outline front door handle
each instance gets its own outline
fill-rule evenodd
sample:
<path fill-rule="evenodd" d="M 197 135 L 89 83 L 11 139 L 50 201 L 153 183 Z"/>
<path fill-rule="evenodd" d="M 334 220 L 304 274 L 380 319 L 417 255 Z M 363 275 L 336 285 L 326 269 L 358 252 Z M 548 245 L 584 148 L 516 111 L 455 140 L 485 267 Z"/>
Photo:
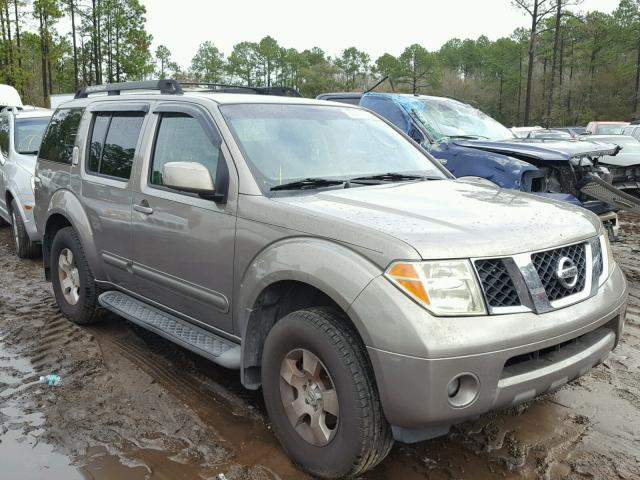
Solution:
<path fill-rule="evenodd" d="M 148 215 L 152 214 L 153 212 L 153 208 L 151 208 L 149 204 L 146 200 L 142 200 L 139 204 L 134 204 L 133 209 L 138 212 Z"/>

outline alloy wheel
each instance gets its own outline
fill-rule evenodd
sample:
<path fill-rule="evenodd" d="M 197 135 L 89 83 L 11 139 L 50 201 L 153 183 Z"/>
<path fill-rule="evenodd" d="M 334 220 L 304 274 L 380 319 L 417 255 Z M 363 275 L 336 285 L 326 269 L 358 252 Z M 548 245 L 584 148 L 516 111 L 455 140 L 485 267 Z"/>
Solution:
<path fill-rule="evenodd" d="M 306 442 L 316 446 L 324 446 L 331 442 L 337 431 L 339 415 L 339 406 L 337 393 L 334 384 L 326 367 L 316 355 L 306 349 L 295 349 L 287 354 L 282 363 L 280 373 L 280 389 L 281 399 L 287 416 L 291 425 Z"/>
<path fill-rule="evenodd" d="M 58 272 L 61 290 L 66 302 L 71 305 L 75 305 L 78 303 L 80 296 L 80 281 L 79 272 L 75 262 L 74 256 L 71 250 L 65 247 L 60 253 L 58 264 Z"/>

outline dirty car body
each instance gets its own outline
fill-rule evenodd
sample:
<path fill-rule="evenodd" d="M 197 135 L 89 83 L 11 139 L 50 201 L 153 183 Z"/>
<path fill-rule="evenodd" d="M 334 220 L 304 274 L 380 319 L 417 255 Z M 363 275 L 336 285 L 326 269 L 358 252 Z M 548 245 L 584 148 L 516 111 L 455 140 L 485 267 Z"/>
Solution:
<path fill-rule="evenodd" d="M 604 359 L 622 337 L 628 286 L 613 258 L 605 231 L 595 214 L 566 202 L 456 180 L 438 161 L 385 119 L 358 107 L 305 99 L 213 93 L 176 93 L 78 98 L 57 111 L 45 138 L 63 136 L 65 149 L 41 153 L 36 172 L 36 220 L 43 239 L 44 265 L 63 313 L 80 324 L 96 320 L 100 305 L 228 368 L 238 369 L 245 387 L 262 390 L 275 433 L 294 460 L 315 475 L 330 478 L 359 474 L 382 460 L 391 447 L 391 437 L 409 443 L 443 434 L 453 424 L 495 408 L 516 404 L 570 381 Z M 111 117 L 111 125 L 136 122 L 134 135 L 127 128 L 127 156 L 112 157 L 115 145 L 103 150 L 98 142 L 123 142 L 100 128 L 103 117 Z M 80 291 L 81 310 L 72 308 L 65 284 Z M 208 156 L 210 139 L 215 139 L 215 161 Z M 319 430 L 311 423 L 337 417 Z M 347 363 L 342 355 L 352 350 L 359 352 Z M 310 325 L 323 325 L 307 336 Z M 316 408 L 326 409 L 319 421 Z M 289 397 L 293 383 L 298 394 Z"/>
<path fill-rule="evenodd" d="M 10 107 L 4 109 L 0 114 L 0 218 L 11 224 L 14 229 L 14 241 L 35 244 L 40 241 L 33 217 L 34 200 L 33 183 L 37 155 L 44 132 L 52 112 L 45 109 L 24 110 L 16 107 Z M 17 224 L 20 224 L 20 231 L 17 230 Z"/>
<path fill-rule="evenodd" d="M 525 139 L 516 138 L 511 131 L 479 110 L 469 105 L 450 98 L 378 93 L 371 92 L 363 95 L 360 105 L 384 116 L 422 145 L 439 160 L 457 177 L 481 177 L 501 187 L 513 189 L 582 206 L 603 217 L 605 221 L 611 218 L 611 212 L 618 208 L 629 208 L 628 202 L 617 204 L 617 193 L 602 188 L 587 195 L 581 189 L 594 179 L 606 178 L 606 171 L 599 166 L 598 160 L 606 155 L 615 155 L 619 149 L 615 144 L 609 144 L 529 138 Z M 640 208 L 640 203 L 632 202 L 632 208 Z"/>

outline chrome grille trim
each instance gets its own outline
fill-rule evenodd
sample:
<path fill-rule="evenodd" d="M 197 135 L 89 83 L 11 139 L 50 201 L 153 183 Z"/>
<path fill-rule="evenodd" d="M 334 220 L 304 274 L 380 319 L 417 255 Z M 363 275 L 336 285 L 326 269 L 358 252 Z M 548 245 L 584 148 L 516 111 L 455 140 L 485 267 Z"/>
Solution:
<path fill-rule="evenodd" d="M 550 248 L 503 257 L 484 257 L 471 259 L 477 274 L 479 283 L 483 291 L 489 314 L 499 314 L 533 312 L 540 314 L 559 309 L 584 300 L 596 294 L 604 265 L 599 236 L 590 239 Z M 533 260 L 534 254 L 564 249 L 583 244 L 585 258 L 584 287 L 579 291 L 555 300 L 550 300 Z M 503 262 L 518 293 L 521 305 L 513 306 L 492 306 L 487 299 L 486 287 L 482 282 L 476 263 L 490 260 L 499 260 Z"/>

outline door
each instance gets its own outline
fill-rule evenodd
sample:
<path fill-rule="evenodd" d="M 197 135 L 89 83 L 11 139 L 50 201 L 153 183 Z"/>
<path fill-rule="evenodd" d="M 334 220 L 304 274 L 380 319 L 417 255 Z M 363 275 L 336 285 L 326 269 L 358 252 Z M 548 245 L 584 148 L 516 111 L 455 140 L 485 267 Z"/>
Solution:
<path fill-rule="evenodd" d="M 196 162 L 206 166 L 218 193 L 228 187 L 229 175 L 221 138 L 210 115 L 198 107 L 184 104 L 161 104 L 155 111 L 155 133 L 141 177 L 138 191 L 134 191 L 132 220 L 135 291 L 150 300 L 184 316 L 190 320 L 226 332 L 232 332 L 231 311 L 235 230 L 236 218 L 232 202 L 215 201 L 193 194 L 170 189 L 163 184 L 163 166 L 169 162 Z"/>
<path fill-rule="evenodd" d="M 131 229 L 131 212 L 132 192 L 131 173 L 139 143 L 145 115 L 145 111 L 100 111 L 99 105 L 92 113 L 91 123 L 88 134 L 88 140 L 84 148 L 85 154 L 82 176 L 82 194 L 84 206 L 92 229 L 96 248 L 101 258 L 108 281 L 125 288 L 130 288 L 133 277 L 130 271 L 132 256 Z"/>

